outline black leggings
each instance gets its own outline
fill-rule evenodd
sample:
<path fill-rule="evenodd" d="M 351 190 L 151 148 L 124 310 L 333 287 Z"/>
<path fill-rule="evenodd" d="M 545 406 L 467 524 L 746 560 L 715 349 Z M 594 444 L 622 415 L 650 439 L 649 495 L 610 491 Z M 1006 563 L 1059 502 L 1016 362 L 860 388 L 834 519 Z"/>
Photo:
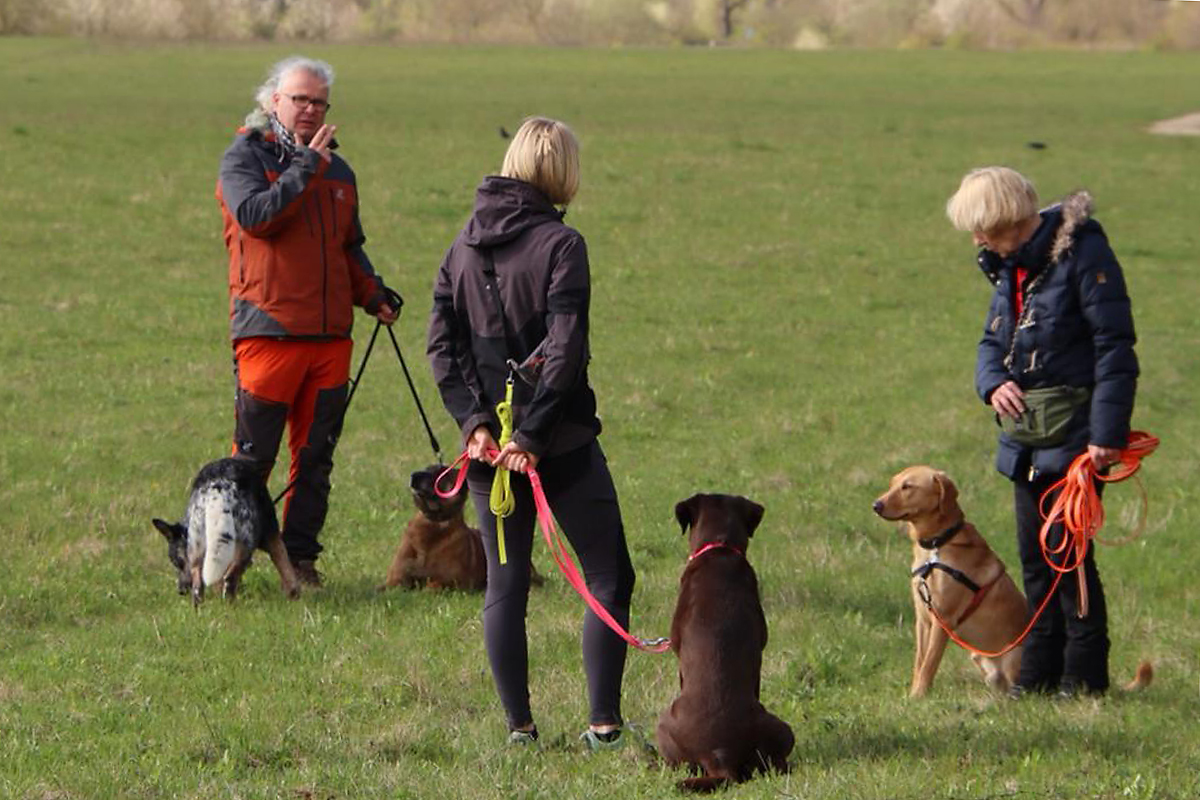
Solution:
<path fill-rule="evenodd" d="M 536 514 L 527 477 L 513 472 L 510 483 L 516 501 L 514 513 L 504 521 L 507 564 L 499 565 L 495 519 L 489 508 L 492 470 L 473 462 L 468 482 L 482 532 L 488 571 L 483 616 L 485 644 L 495 684 L 512 729 L 533 723 L 528 686 L 528 658 L 526 614 L 530 582 L 530 557 L 534 539 Z M 573 452 L 543 460 L 537 468 L 550 506 L 563 533 L 574 550 L 590 591 L 622 626 L 628 628 L 635 577 L 627 546 L 615 489 L 600 445 L 594 442 Z M 595 725 L 621 724 L 620 697 L 627 645 L 589 609 L 584 614 L 582 648 L 590 705 L 590 722 Z"/>
<path fill-rule="evenodd" d="M 1018 683 L 1029 690 L 1053 691 L 1062 683 L 1089 692 L 1105 692 L 1109 685 L 1108 662 L 1110 643 L 1107 632 L 1106 600 L 1094 557 L 1094 545 L 1089 545 L 1083 568 L 1088 592 L 1089 612 L 1086 618 L 1078 618 L 1078 576 L 1076 572 L 1065 573 L 1043 614 L 1025 641 Z M 1031 614 L 1042 604 L 1057 574 L 1046 564 L 1039 541 L 1042 519 L 1039 512 L 1039 502 L 1043 493 L 1062 475 L 1043 475 L 1030 482 L 1019 478 L 1013 482 L 1019 551 L 1022 565 L 1024 587 Z M 1065 532 L 1060 522 L 1052 528 L 1048 538 L 1048 545 L 1057 546 Z M 1056 496 L 1047 497 L 1046 512 Z M 1065 556 L 1073 561 L 1074 553 Z M 1098 482 L 1098 492 L 1104 485 Z M 1055 561 L 1062 563 L 1061 555 Z"/>

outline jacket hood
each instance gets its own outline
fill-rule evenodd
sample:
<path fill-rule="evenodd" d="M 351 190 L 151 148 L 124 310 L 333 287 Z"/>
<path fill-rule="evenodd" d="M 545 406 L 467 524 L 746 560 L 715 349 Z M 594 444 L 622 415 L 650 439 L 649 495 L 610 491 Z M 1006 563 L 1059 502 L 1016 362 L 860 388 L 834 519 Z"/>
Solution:
<path fill-rule="evenodd" d="M 1058 228 L 1051 247 L 1050 258 L 1053 262 L 1059 260 L 1070 248 L 1077 231 L 1090 221 L 1093 208 L 1093 199 L 1089 192 L 1082 190 L 1068 196 L 1056 206 L 1061 218 L 1061 223 Z"/>
<path fill-rule="evenodd" d="M 549 221 L 562 221 L 566 211 L 559 211 L 542 192 L 532 185 L 520 180 L 496 176 L 488 176 L 477 189 L 474 210 L 464 230 L 464 242 L 473 247 L 491 247 L 513 240 L 527 229 Z"/>
<path fill-rule="evenodd" d="M 1009 257 L 1003 258 L 985 249 L 980 251 L 978 263 L 987 278 L 994 284 L 999 282 L 1001 268 L 1016 265 L 1028 266 L 1033 269 L 1039 269 L 1044 265 L 1058 261 L 1070 250 L 1077 234 L 1090 223 L 1098 229 L 1097 223 L 1091 223 L 1093 200 L 1091 194 L 1084 189 L 1066 196 L 1062 201 L 1040 211 L 1042 222 L 1028 241 Z"/>
<path fill-rule="evenodd" d="M 271 128 L 269 116 L 265 110 L 261 108 L 256 108 L 248 113 L 243 123 L 241 131 L 256 131 L 264 135 L 270 132 Z"/>

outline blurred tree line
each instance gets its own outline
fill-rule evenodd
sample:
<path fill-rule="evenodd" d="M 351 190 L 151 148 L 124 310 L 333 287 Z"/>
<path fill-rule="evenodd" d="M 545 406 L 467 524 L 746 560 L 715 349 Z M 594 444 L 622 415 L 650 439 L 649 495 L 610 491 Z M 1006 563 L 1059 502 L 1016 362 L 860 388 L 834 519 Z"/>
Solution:
<path fill-rule="evenodd" d="M 367 40 L 393 42 L 494 43 L 609 46 L 686 44 L 791 47 L 811 50 L 829 47 L 920 47 L 1005 48 L 1063 46 L 1187 49 L 1200 47 L 1200 3 L 1183 0 L 0 0 L 0 35 L 43 34 L 189 40 Z"/>

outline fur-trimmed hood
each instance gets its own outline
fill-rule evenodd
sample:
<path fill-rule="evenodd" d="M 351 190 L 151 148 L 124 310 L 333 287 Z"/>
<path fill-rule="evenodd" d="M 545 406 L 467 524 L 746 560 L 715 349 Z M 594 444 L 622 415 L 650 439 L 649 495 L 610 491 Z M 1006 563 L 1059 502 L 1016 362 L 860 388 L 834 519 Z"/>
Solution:
<path fill-rule="evenodd" d="M 1061 216 L 1061 222 L 1055 235 L 1050 253 L 1050 261 L 1057 261 L 1070 249 L 1075 232 L 1090 219 L 1094 207 L 1092 195 L 1087 190 L 1080 190 L 1067 196 L 1056 206 L 1048 210 L 1058 209 Z"/>

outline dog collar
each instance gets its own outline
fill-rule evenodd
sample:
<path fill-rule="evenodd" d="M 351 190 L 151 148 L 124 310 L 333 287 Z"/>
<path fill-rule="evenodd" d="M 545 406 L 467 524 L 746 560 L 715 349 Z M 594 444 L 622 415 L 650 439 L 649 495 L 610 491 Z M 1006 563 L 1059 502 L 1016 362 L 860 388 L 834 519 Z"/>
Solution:
<path fill-rule="evenodd" d="M 739 555 L 743 555 L 742 551 L 732 546 L 722 542 L 708 542 L 700 547 L 689 556 L 689 562 L 711 550 L 721 548 L 730 550 Z"/>
<path fill-rule="evenodd" d="M 918 540 L 919 546 L 927 550 L 935 550 L 947 543 L 950 540 L 964 527 L 965 519 L 959 519 L 958 523 L 943 531 L 935 537 Z"/>

